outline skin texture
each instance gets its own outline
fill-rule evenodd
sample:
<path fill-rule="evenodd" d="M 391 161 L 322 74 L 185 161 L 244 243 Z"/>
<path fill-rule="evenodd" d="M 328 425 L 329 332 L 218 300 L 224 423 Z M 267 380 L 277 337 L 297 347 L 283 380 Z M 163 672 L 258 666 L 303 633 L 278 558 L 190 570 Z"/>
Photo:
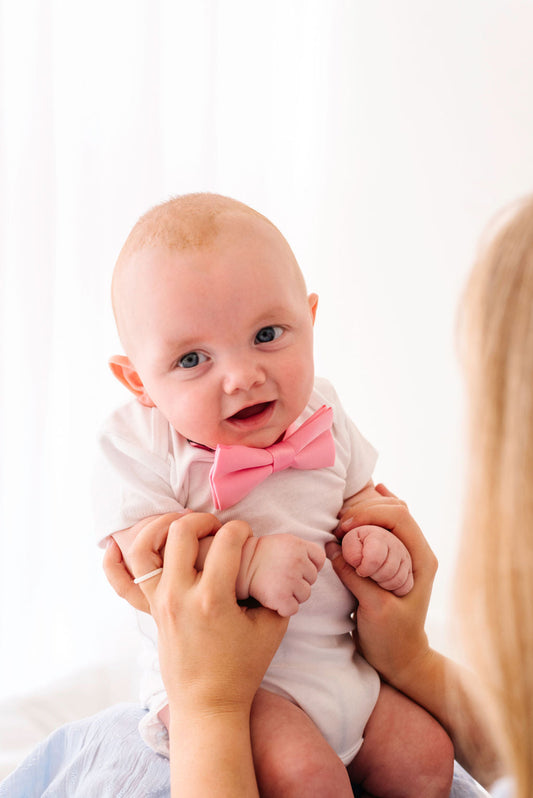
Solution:
<path fill-rule="evenodd" d="M 243 548 L 252 531 L 244 524 L 234 521 L 222 527 L 213 515 L 189 513 L 177 520 L 155 518 L 137 535 L 132 554 L 134 575 L 145 574 L 164 564 L 163 576 L 135 585 L 114 542 L 108 547 L 104 560 L 105 573 L 115 590 L 137 608 L 150 611 L 158 624 L 162 673 L 169 694 L 173 795 L 202 795 L 215 784 L 219 795 L 256 795 L 255 777 L 250 769 L 251 741 L 262 796 L 294 794 L 295 784 L 307 784 L 306 789 L 318 788 L 321 795 L 351 794 L 346 771 L 305 714 L 294 705 L 263 690 L 256 691 L 250 716 L 250 692 L 257 686 L 273 652 L 270 646 L 280 641 L 287 624 L 277 627 L 271 619 L 278 614 L 258 615 L 235 605 L 235 583 Z M 386 786 L 384 764 L 389 762 L 396 776 L 413 777 L 408 771 L 404 773 L 405 763 L 416 761 L 418 783 L 414 783 L 412 795 L 447 795 L 451 776 L 441 765 L 443 754 L 441 731 L 435 721 L 400 694 L 385 686 L 365 733 L 364 747 L 350 769 L 354 778 L 365 785 L 365 795 L 381 794 Z M 199 544 L 217 532 L 201 572 L 196 567 Z M 381 768 L 374 768 L 372 750 L 379 751 Z M 210 559 L 213 552 L 226 551 L 225 558 Z M 266 625 L 267 635 L 261 628 L 257 619 Z M 436 745 L 427 747 L 427 739 L 433 739 Z M 398 723 L 397 734 L 388 732 Z M 378 594 L 385 592 L 373 585 Z"/>
<path fill-rule="evenodd" d="M 253 766 L 249 727 L 250 708 L 260 682 L 286 630 L 287 622 L 276 613 L 263 608 L 247 609 L 236 604 L 235 584 L 243 546 L 252 532 L 243 522 L 230 522 L 221 528 L 216 518 L 207 514 L 188 514 L 172 523 L 164 537 L 164 564 L 159 549 L 154 549 L 153 541 L 162 538 L 148 526 L 141 532 L 133 557 L 134 574 L 141 575 L 163 564 L 163 574 L 139 585 L 133 585 L 116 544 L 112 542 L 105 553 L 104 568 L 112 585 L 140 608 L 148 607 L 158 627 L 160 664 L 169 699 L 171 739 L 171 794 L 180 798 L 203 798 L 208 795 L 230 798 L 259 795 Z M 199 539 L 211 534 L 218 531 L 201 572 L 195 568 Z M 208 752 L 208 756 L 198 756 L 199 750 Z"/>
<path fill-rule="evenodd" d="M 358 600 L 357 619 L 357 647 L 387 682 L 427 709 L 445 728 L 453 741 L 456 757 L 484 786 L 489 787 L 502 772 L 501 756 L 492 734 L 490 720 L 472 674 L 430 647 L 425 630 L 425 623 L 437 561 L 420 529 L 410 514 L 406 504 L 381 485 L 376 486 L 377 495 L 352 507 L 353 522 L 360 525 L 377 524 L 388 529 L 403 542 L 410 552 L 413 564 L 414 586 L 409 595 L 402 598 L 380 588 L 372 581 L 361 577 L 344 559 L 340 544 L 328 542 L 326 549 L 337 575 Z"/>
<path fill-rule="evenodd" d="M 120 286 L 115 289 L 115 304 L 122 322 L 120 334 L 133 369 L 127 376 L 114 371 L 145 404 L 157 406 L 172 426 L 186 438 L 213 448 L 218 444 L 236 444 L 265 447 L 274 443 L 305 408 L 313 386 L 313 325 L 318 299 L 314 293 L 307 297 L 290 249 L 271 226 L 245 216 L 233 222 L 220 234 L 216 248 L 180 251 L 157 248 L 138 251 L 121 270 Z M 234 418 L 244 407 L 269 402 L 269 409 L 254 421 Z M 262 342 L 258 335 L 264 327 L 273 339 Z"/>
<path fill-rule="evenodd" d="M 225 214 L 217 232 L 193 229 L 196 238 L 204 235 L 202 246 L 162 245 L 157 241 L 134 251 L 129 245 L 117 263 L 113 283 L 113 298 L 119 333 L 128 355 L 111 359 L 114 374 L 145 406 L 157 406 L 173 427 L 186 438 L 215 449 L 217 444 L 265 447 L 275 443 L 304 410 L 312 390 L 314 376 L 313 329 L 318 300 L 316 294 L 307 295 L 301 271 L 288 244 L 274 226 L 258 215 L 232 210 Z M 282 535 L 275 549 L 271 542 L 251 543 L 245 549 L 246 568 L 239 579 L 239 598 L 250 595 L 284 615 L 297 613 L 299 603 L 307 598 L 325 558 L 316 545 Z M 347 558 L 385 586 L 403 596 L 412 586 L 409 555 L 396 539 L 380 530 L 352 531 L 345 520 Z M 128 561 L 129 533 L 114 535 Z M 290 591 L 284 586 L 288 580 L 296 582 Z"/>
<path fill-rule="evenodd" d="M 313 386 L 313 326 L 318 298 L 313 294 L 307 297 L 302 276 L 289 246 L 275 228 L 261 218 L 242 213 L 228 215 L 214 245 L 197 248 L 144 248 L 120 259 L 114 281 L 114 304 L 122 338 L 129 356 L 112 359 L 113 372 L 145 406 L 157 406 L 170 423 L 184 437 L 214 449 L 217 444 L 236 444 L 265 447 L 277 441 L 305 407 Z M 321 547 L 286 534 L 275 540 L 252 540 L 245 546 L 238 588 L 239 599 L 251 596 L 283 615 L 295 614 L 301 602 L 306 600 L 326 557 Z M 131 530 L 115 535 L 128 562 Z M 264 411 L 248 415 L 249 406 L 265 407 Z"/>
<path fill-rule="evenodd" d="M 532 351 L 531 322 L 531 268 L 533 200 L 529 196 L 513 211 L 515 218 L 505 222 L 474 270 L 468 292 L 469 328 L 469 371 L 474 464 L 469 496 L 470 512 L 464 534 L 471 557 L 462 557 L 466 564 L 463 601 L 473 595 L 472 583 L 486 613 L 481 624 L 476 613 L 467 629 L 482 660 L 487 683 L 492 685 L 499 710 L 499 723 L 508 739 L 508 760 L 515 775 L 517 796 L 525 798 L 531 794 L 531 711 L 528 658 L 531 651 L 527 609 L 531 604 L 531 567 L 529 562 L 531 519 L 530 485 L 531 461 L 521 454 L 522 446 L 530 453 L 531 390 L 527 375 L 531 373 L 531 361 L 521 360 Z M 343 544 L 328 543 L 328 554 L 339 577 L 358 598 L 356 645 L 383 677 L 429 710 L 450 733 L 457 757 L 486 787 L 502 772 L 499 752 L 490 734 L 490 725 L 469 673 L 430 648 L 424 626 L 437 561 L 405 504 L 380 485 L 343 512 L 338 531 Z M 404 541 L 412 556 L 414 587 L 403 599 L 379 587 L 346 561 L 350 533 L 376 524 Z M 132 603 L 139 602 L 138 593 L 125 583 L 132 580 L 122 565 L 121 577 L 114 573 L 115 584 Z M 364 540 L 351 541 L 354 564 L 359 556 L 355 550 Z M 248 743 L 240 739 L 245 758 Z"/>
<path fill-rule="evenodd" d="M 113 285 L 114 309 L 126 355 L 111 359 L 114 375 L 147 407 L 155 406 L 183 437 L 209 447 L 237 444 L 264 448 L 276 442 L 305 409 L 314 384 L 313 328 L 318 298 L 314 293 L 307 296 L 300 270 L 287 243 L 272 225 L 255 216 L 234 211 L 224 215 L 224 224 L 197 245 L 184 247 L 152 239 L 136 249 L 129 246 L 118 262 Z M 288 534 L 244 541 L 236 588 L 238 598 L 251 596 L 283 615 L 293 614 L 308 596 L 326 555 L 319 547 Z M 293 768 L 266 769 L 260 787 L 262 795 L 297 796 L 317 787 L 316 759 L 324 760 L 325 741 L 313 725 L 305 741 L 300 735 L 310 723 L 300 710 L 298 719 L 290 702 L 260 690 L 251 716 L 256 731 L 268 717 L 275 717 L 279 728 L 298 729 L 283 737 Z M 402 595 L 413 587 L 409 555 L 397 538 L 375 525 L 361 530 L 351 523 L 351 503 L 375 492 L 372 483 L 346 503 L 341 516 L 347 557 L 353 556 L 354 564 Z M 393 717 L 406 712 L 394 690 L 381 692 L 375 718 L 365 734 L 364 754 L 354 764 L 354 775 L 378 794 L 383 794 L 399 760 L 414 761 L 407 750 L 388 750 L 391 769 L 376 770 L 385 750 L 383 743 Z M 413 724 L 424 744 L 417 753 L 417 772 L 405 775 L 413 780 L 413 794 L 425 794 L 426 798 L 444 795 L 451 778 L 451 756 L 446 736 L 428 715 L 413 706 Z M 139 540 L 152 533 L 152 551 L 158 551 L 176 519 L 164 516 L 143 520 L 133 528 L 115 534 L 130 572 L 135 575 Z M 325 797 L 351 794 L 345 771 L 333 753 L 331 767 L 323 767 L 320 793 Z M 199 572 L 220 532 L 215 527 L 196 549 L 195 567 Z M 441 756 L 436 763 L 424 758 L 430 738 Z M 254 734 L 254 750 L 260 751 L 260 733 Z M 171 742 L 176 726 L 170 715 Z M 429 786 L 422 762 L 431 776 Z M 287 596 L 289 580 L 296 580 Z M 158 566 L 153 562 L 143 573 Z M 417 781 L 420 772 L 426 781 Z"/>

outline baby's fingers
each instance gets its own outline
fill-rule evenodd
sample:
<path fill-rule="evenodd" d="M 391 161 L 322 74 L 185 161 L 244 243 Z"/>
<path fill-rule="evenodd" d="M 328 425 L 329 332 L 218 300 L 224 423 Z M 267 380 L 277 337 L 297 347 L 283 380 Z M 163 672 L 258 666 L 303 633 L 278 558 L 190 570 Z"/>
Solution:
<path fill-rule="evenodd" d="M 316 543 L 308 543 L 307 546 L 308 557 L 319 572 L 324 564 L 326 559 L 326 555 L 324 549 Z"/>
<path fill-rule="evenodd" d="M 410 592 L 414 584 L 414 580 L 410 560 L 403 559 L 399 562 L 391 563 L 391 571 L 395 571 L 392 576 L 388 576 L 386 569 L 382 569 L 382 573 L 376 574 L 373 578 L 381 587 L 392 592 L 397 596 L 403 596 Z"/>
<path fill-rule="evenodd" d="M 317 581 L 318 575 L 319 570 L 314 563 L 309 559 L 303 565 L 301 573 L 302 578 L 308 585 L 312 585 Z"/>
<path fill-rule="evenodd" d="M 301 604 L 305 602 L 310 598 L 311 592 L 311 584 L 306 581 L 301 580 L 297 583 L 294 588 L 293 594 L 298 603 Z"/>
<path fill-rule="evenodd" d="M 292 595 L 288 595 L 280 598 L 277 604 L 276 610 L 281 617 L 286 618 L 293 616 L 298 612 L 300 604 L 308 598 L 308 596 L 300 599 L 297 591 Z"/>
<path fill-rule="evenodd" d="M 363 602 L 368 608 L 372 608 L 377 610 L 382 607 L 384 594 L 382 589 L 374 582 L 358 575 L 352 566 L 344 558 L 341 545 L 333 541 L 326 543 L 326 553 L 332 564 L 333 569 L 341 581 L 353 594 L 361 605 Z"/>
<path fill-rule="evenodd" d="M 399 597 L 407 595 L 412 589 L 414 585 L 414 578 L 412 572 L 409 572 L 408 576 L 402 585 L 398 588 L 393 590 L 394 594 Z"/>

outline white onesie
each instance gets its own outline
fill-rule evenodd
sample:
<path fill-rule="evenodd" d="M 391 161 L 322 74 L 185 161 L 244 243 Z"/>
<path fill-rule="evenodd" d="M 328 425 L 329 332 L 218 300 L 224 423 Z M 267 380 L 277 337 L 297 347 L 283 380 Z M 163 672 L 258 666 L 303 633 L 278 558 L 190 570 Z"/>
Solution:
<path fill-rule="evenodd" d="M 372 446 L 365 440 L 343 410 L 333 387 L 325 380 L 317 379 L 308 405 L 294 426 L 300 424 L 324 404 L 333 407 L 333 434 L 337 455 L 333 467 L 308 471 L 291 468 L 271 475 L 242 500 L 224 511 L 215 511 L 208 478 L 214 455 L 211 451 L 196 447 L 176 432 L 156 408 L 148 408 L 134 401 L 117 410 L 106 423 L 100 439 L 102 458 L 96 473 L 95 508 L 100 543 L 110 534 L 129 527 L 148 516 L 187 509 L 215 513 L 222 522 L 241 518 L 250 524 L 255 535 L 290 533 L 323 545 L 333 538 L 343 500 L 359 492 L 371 478 L 377 455 Z M 311 597 L 290 620 L 288 630 L 265 676 L 262 686 L 292 700 L 305 710 L 346 765 L 352 760 L 362 744 L 364 728 L 380 692 L 378 674 L 355 652 L 350 632 L 353 628 L 354 599 L 335 574 L 327 559 L 312 589 Z M 153 647 L 152 665 L 143 683 L 143 700 L 149 710 L 141 728 L 145 741 L 158 752 L 168 755 L 168 738 L 157 714 L 167 702 Z"/>

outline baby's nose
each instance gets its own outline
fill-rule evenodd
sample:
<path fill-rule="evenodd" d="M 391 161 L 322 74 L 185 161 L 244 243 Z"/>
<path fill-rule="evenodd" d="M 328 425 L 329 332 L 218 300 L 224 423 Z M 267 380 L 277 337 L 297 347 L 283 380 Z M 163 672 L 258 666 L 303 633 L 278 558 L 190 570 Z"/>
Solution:
<path fill-rule="evenodd" d="M 265 383 L 265 374 L 263 369 L 257 359 L 252 358 L 246 359 L 238 359 L 231 363 L 227 364 L 223 380 L 223 386 L 224 390 L 228 395 L 239 391 L 250 391 L 253 387 Z"/>

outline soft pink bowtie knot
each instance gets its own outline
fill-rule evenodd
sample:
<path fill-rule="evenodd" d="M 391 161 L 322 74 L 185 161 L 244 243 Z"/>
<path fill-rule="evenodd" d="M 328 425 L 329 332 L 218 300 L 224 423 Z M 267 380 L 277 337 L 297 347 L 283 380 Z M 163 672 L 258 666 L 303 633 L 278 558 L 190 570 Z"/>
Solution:
<path fill-rule="evenodd" d="M 209 475 L 212 495 L 216 509 L 221 510 L 234 505 L 271 474 L 291 467 L 299 469 L 313 469 L 333 466 L 335 459 L 335 446 L 331 431 L 333 412 L 331 408 L 324 405 L 292 433 L 288 432 L 280 442 L 263 449 L 239 445 L 229 446 L 220 445 L 216 448 L 214 462 Z"/>

